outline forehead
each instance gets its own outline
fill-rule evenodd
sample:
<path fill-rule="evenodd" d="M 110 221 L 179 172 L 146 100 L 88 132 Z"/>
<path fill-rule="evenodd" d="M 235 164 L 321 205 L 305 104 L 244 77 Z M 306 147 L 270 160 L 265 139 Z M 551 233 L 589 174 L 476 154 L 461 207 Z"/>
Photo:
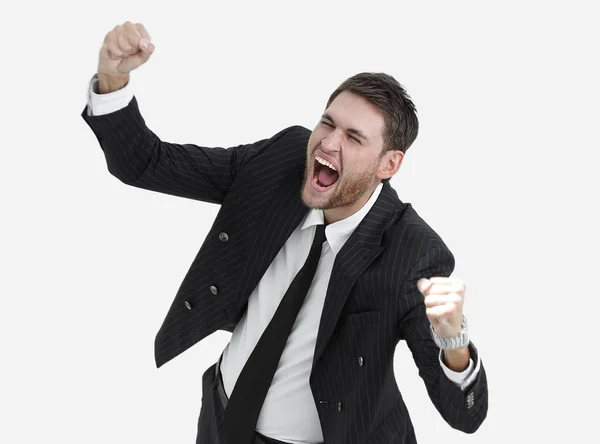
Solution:
<path fill-rule="evenodd" d="M 334 100 L 327 109 L 326 113 L 332 117 L 336 125 L 343 128 L 354 128 L 363 132 L 371 140 L 381 140 L 383 133 L 385 123 L 382 115 L 378 109 L 374 105 L 364 98 L 348 91 L 343 91 Z"/>

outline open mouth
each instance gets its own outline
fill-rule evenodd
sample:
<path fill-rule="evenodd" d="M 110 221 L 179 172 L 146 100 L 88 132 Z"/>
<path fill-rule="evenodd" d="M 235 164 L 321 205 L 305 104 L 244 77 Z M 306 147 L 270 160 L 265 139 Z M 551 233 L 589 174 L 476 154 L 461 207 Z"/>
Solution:
<path fill-rule="evenodd" d="M 316 157 L 314 161 L 313 174 L 313 184 L 317 190 L 324 191 L 334 185 L 338 181 L 339 177 L 339 173 L 331 166 L 325 164 L 321 162 L 329 163 L 320 158 L 320 162 Z"/>

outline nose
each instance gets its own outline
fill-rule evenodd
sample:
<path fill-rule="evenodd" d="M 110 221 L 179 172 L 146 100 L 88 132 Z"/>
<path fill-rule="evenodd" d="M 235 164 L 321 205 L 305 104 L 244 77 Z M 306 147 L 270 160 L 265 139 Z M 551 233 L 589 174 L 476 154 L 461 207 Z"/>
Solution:
<path fill-rule="evenodd" d="M 340 151 L 342 138 L 343 138 L 343 133 L 341 129 L 335 129 L 328 134 L 322 141 L 321 144 L 324 150 L 330 152 Z"/>

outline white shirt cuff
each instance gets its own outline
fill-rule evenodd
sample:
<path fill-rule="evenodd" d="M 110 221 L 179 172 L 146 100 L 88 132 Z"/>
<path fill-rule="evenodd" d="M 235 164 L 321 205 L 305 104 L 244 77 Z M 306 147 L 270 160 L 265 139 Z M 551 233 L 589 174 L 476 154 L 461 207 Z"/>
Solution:
<path fill-rule="evenodd" d="M 88 90 L 88 108 L 87 112 L 88 116 L 96 116 L 108 114 L 119 110 L 126 107 L 129 104 L 133 97 L 133 90 L 131 86 L 131 80 L 122 88 L 116 91 L 110 93 L 102 94 L 98 94 L 98 76 L 96 72 L 90 80 Z"/>
<path fill-rule="evenodd" d="M 469 360 L 469 364 L 467 368 L 462 372 L 458 372 L 454 371 L 447 367 L 443 361 L 443 350 L 440 350 L 439 359 L 440 364 L 444 372 L 448 378 L 463 390 L 471 384 L 475 379 L 479 371 L 480 365 L 480 359 L 479 356 L 476 365 L 471 358 Z"/>

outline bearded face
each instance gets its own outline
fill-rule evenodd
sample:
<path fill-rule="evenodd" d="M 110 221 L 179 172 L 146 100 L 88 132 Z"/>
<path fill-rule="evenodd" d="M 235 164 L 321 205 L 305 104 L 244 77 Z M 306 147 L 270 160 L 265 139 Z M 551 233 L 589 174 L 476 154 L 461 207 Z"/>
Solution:
<path fill-rule="evenodd" d="M 352 206 L 360 200 L 382 180 L 377 176 L 382 162 L 382 156 L 384 120 L 376 108 L 369 102 L 360 96 L 344 91 L 331 103 L 314 129 L 308 143 L 304 180 L 302 190 L 302 199 L 308 207 L 326 210 Z"/>

